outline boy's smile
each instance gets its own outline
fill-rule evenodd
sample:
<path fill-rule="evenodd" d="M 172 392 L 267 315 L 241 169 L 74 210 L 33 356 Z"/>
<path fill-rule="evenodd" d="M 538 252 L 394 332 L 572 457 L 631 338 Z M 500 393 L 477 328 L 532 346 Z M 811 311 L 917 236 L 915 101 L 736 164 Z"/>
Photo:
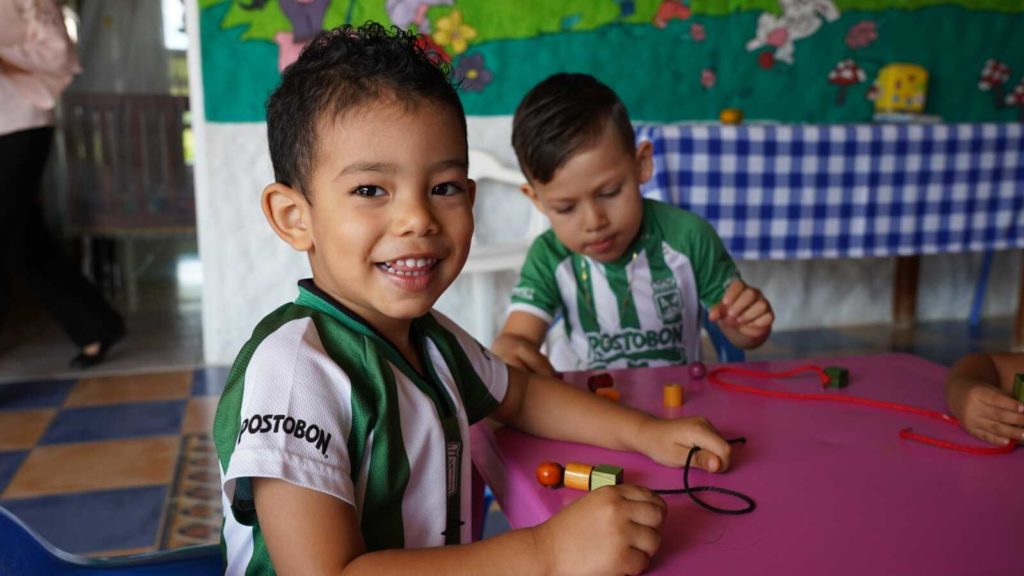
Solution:
<path fill-rule="evenodd" d="M 386 336 L 402 341 L 410 320 L 426 313 L 459 273 L 467 257 L 473 230 L 472 208 L 476 186 L 468 177 L 466 140 L 456 112 L 429 100 L 407 105 L 386 97 L 347 112 L 341 118 L 319 122 L 317 152 L 304 214 L 309 257 L 316 285 L 359 315 Z"/>
<path fill-rule="evenodd" d="M 534 182 L 524 186 L 523 191 L 548 218 L 558 239 L 573 252 L 583 254 L 602 262 L 611 262 L 620 257 L 629 247 L 638 233 L 642 222 L 643 209 L 640 185 L 649 179 L 652 171 L 650 144 L 646 142 L 639 145 L 635 153 L 626 149 L 610 122 L 594 142 L 572 154 L 547 183 Z"/>

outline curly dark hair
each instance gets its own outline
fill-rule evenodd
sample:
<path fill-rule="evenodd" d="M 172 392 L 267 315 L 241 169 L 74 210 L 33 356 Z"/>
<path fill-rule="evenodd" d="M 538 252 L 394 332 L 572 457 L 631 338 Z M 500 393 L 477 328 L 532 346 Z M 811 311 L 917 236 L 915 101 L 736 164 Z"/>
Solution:
<path fill-rule="evenodd" d="M 516 109 L 513 121 L 512 141 L 521 169 L 529 181 L 547 184 L 571 156 L 592 143 L 602 134 L 610 121 L 627 152 L 635 151 L 636 137 L 625 106 L 613 90 L 590 75 L 575 73 L 558 73 L 547 78 L 529 91 Z"/>
<path fill-rule="evenodd" d="M 311 201 L 308 187 L 317 151 L 317 125 L 324 118 L 337 118 L 350 111 L 382 97 L 410 105 L 430 101 L 451 108 L 460 120 L 460 127 L 465 138 L 466 124 L 463 107 L 453 84 L 451 66 L 437 54 L 424 50 L 418 42 L 418 35 L 394 27 L 390 29 L 376 23 L 369 22 L 359 27 L 348 25 L 321 32 L 304 48 L 298 60 L 284 70 L 280 84 L 271 94 L 266 103 L 269 147 L 276 181 L 295 188 Z"/>

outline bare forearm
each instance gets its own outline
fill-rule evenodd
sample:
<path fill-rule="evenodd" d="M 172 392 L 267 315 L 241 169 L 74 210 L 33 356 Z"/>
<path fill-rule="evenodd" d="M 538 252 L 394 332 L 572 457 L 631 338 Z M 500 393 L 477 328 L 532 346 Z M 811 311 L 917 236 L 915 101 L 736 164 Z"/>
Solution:
<path fill-rule="evenodd" d="M 503 422 L 535 435 L 557 440 L 579 442 L 617 450 L 636 450 L 637 431 L 643 422 L 651 416 L 589 393 L 555 379 L 535 376 L 527 377 L 520 373 L 512 378 L 522 387 L 516 387 L 518 409 L 509 412 Z"/>
<path fill-rule="evenodd" d="M 485 574 L 521 576 L 525 574 L 545 574 L 551 572 L 545 561 L 551 556 L 544 548 L 547 544 L 538 540 L 536 529 L 530 528 L 511 531 L 482 541 L 464 545 L 419 549 L 388 550 L 362 554 L 347 565 L 342 574 L 346 576 L 352 575 L 383 576 L 389 575 L 422 574 L 472 575 Z"/>

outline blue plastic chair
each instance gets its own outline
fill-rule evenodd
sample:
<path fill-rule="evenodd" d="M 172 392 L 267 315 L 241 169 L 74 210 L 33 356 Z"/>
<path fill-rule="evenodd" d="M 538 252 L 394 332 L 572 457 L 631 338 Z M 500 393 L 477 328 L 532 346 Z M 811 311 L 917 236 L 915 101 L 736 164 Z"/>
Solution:
<path fill-rule="evenodd" d="M 45 540 L 6 509 L 0 506 L 0 574 L 23 576 L 107 576 L 155 576 L 223 574 L 224 569 L 219 545 L 206 545 L 113 558 L 88 558 L 62 551 Z"/>

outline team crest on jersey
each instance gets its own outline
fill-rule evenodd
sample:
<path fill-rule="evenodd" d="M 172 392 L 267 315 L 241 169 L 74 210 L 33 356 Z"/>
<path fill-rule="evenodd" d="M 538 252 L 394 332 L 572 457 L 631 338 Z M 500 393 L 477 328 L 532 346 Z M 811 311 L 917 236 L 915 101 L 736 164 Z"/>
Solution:
<path fill-rule="evenodd" d="M 682 299 L 678 288 L 673 277 L 661 280 L 657 280 L 652 283 L 655 306 L 660 319 L 665 323 L 672 323 L 681 321 L 682 303 Z"/>

